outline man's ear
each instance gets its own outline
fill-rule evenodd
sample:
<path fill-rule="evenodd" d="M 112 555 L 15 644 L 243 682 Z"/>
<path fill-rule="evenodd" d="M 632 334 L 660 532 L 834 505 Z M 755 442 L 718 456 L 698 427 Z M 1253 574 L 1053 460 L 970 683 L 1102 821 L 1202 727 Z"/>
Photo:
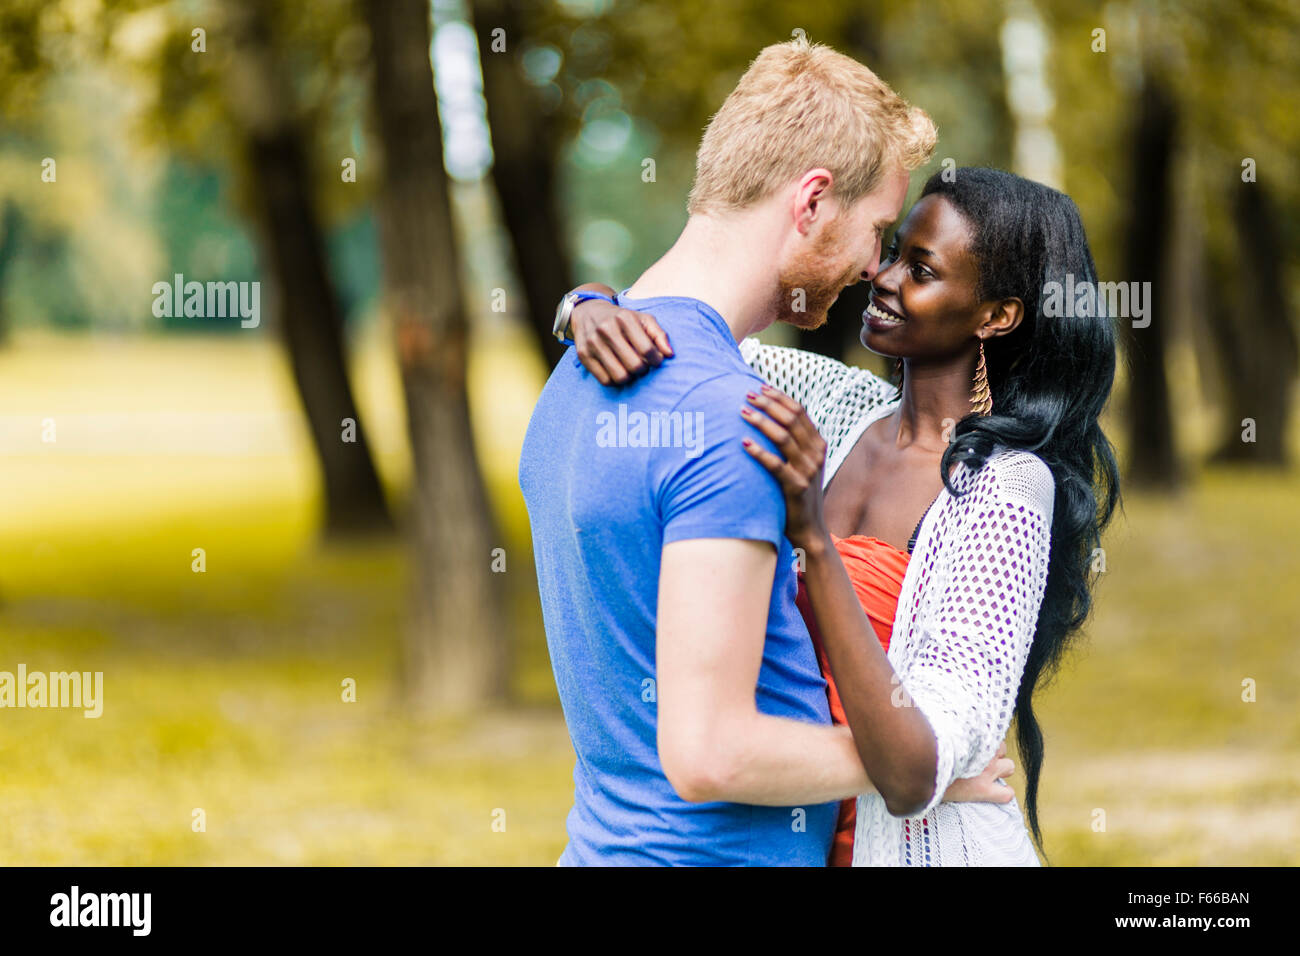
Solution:
<path fill-rule="evenodd" d="M 795 228 L 802 235 L 807 235 L 818 218 L 826 215 L 824 208 L 825 202 L 830 196 L 833 180 L 832 174 L 824 168 L 816 168 L 808 171 L 797 180 L 793 197 L 792 214 Z"/>
<path fill-rule="evenodd" d="M 981 326 L 981 330 L 986 330 L 986 335 L 991 338 L 1005 335 L 1017 328 L 1023 319 L 1024 309 L 1023 301 L 1017 297 L 1013 297 L 992 303 L 988 316 Z"/>

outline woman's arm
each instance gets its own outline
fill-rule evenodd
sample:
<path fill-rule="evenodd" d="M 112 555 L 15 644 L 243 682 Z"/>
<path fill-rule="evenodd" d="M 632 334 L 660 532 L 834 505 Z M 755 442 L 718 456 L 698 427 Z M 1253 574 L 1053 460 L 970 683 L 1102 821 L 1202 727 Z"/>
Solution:
<path fill-rule="evenodd" d="M 765 388 L 762 395 L 751 396 L 751 403 L 765 415 L 746 409 L 742 413 L 748 421 L 770 438 L 785 457 L 773 455 L 754 442 L 746 442 L 745 448 L 777 477 L 787 498 L 787 535 L 806 555 L 805 583 L 860 759 L 892 815 L 909 816 L 930 801 L 935 783 L 938 754 L 935 735 L 922 711 L 903 705 L 897 675 L 876 638 L 821 518 L 821 470 L 827 447 L 800 406 L 774 389 Z M 988 767 L 975 784 L 976 792 L 944 793 L 944 797 L 1008 802 L 1011 790 L 996 783 Z M 1003 758 L 995 751 L 990 766 Z"/>
<path fill-rule="evenodd" d="M 759 376 L 805 406 L 820 429 L 838 413 L 854 421 L 875 405 L 893 399 L 893 386 L 868 371 L 810 351 L 764 344 L 751 337 L 739 343 L 742 358 Z M 622 384 L 658 365 L 673 352 L 667 336 L 652 315 L 599 300 L 587 300 L 575 305 L 569 323 L 580 362 L 603 384 Z M 574 291 L 592 291 L 613 297 L 614 289 L 596 282 L 578 286 Z"/>
<path fill-rule="evenodd" d="M 602 300 L 590 299 L 576 304 L 570 317 L 570 326 L 577 356 L 586 369 L 603 385 L 622 384 L 660 364 L 664 358 L 673 354 L 667 335 L 650 314 L 633 311 Z M 613 298 L 617 293 L 612 287 L 599 283 L 586 283 L 572 291 L 593 291 Z"/>
<path fill-rule="evenodd" d="M 962 495 L 970 501 L 949 537 L 945 539 L 930 585 L 941 589 L 936 608 L 923 623 L 922 641 L 911 643 L 896 658 L 907 702 L 924 715 L 936 735 L 937 761 L 927 811 L 950 783 L 980 767 L 1008 731 L 1046 587 L 1054 497 L 1054 480 L 1045 463 L 1026 452 L 988 461 L 974 477 L 974 485 Z"/>

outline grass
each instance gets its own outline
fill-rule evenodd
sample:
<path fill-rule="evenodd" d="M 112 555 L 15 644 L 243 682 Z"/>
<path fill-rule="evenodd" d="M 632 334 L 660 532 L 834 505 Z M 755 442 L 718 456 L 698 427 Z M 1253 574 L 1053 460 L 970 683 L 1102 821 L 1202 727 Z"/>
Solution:
<path fill-rule="evenodd" d="M 397 706 L 398 641 L 405 609 L 407 561 L 396 542 L 322 548 L 314 540 L 319 490 L 284 360 L 271 344 L 257 339 L 96 340 L 22 336 L 0 359 L 3 512 L 0 516 L 0 669 L 104 671 L 104 714 L 97 721 L 72 710 L 0 710 L 0 864 L 552 864 L 564 845 L 573 759 L 545 657 L 514 465 L 541 371 L 517 340 L 494 340 L 475 353 L 476 431 L 520 597 L 514 706 L 462 721 L 415 721 Z M 1094 621 L 1040 707 L 1049 746 L 1041 801 L 1048 856 L 1056 864 L 1300 863 L 1300 739 L 1298 610 L 1300 516 L 1293 477 L 1222 471 L 1205 474 L 1181 498 L 1133 498 L 1106 543 L 1107 567 Z M 396 382 L 382 337 L 359 342 L 353 379 L 386 484 L 398 503 L 409 472 Z M 38 442 L 44 418 L 54 418 L 59 440 L 51 446 Z M 185 453 L 167 453 L 177 422 L 184 422 Z M 166 422 L 137 417 L 160 409 L 185 417 Z M 195 547 L 205 549 L 206 572 L 191 571 Z M 341 699 L 346 678 L 356 682 L 356 703 Z M 1256 681 L 1256 701 L 1241 700 L 1246 678 Z"/>
<path fill-rule="evenodd" d="M 1300 617 L 1300 548 L 1300 517 L 1294 476 L 1224 470 L 1204 474 L 1186 494 L 1172 499 L 1132 496 L 1107 543 L 1107 570 L 1098 595 L 1096 615 L 1041 707 L 1048 749 L 1042 800 L 1048 855 L 1060 863 L 1193 865 L 1290 864 L 1300 863 L 1300 816 L 1295 809 L 1300 786 L 1300 652 L 1292 637 Z M 1096 810 L 1105 812 L 1105 833 L 1092 830 Z M 1246 680 L 1254 683 L 1254 702 L 1244 700 Z"/>

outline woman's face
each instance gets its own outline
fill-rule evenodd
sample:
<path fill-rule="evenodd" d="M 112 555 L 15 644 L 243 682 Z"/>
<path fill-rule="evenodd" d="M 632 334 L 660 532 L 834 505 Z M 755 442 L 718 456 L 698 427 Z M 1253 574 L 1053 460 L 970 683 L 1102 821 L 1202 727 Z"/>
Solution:
<path fill-rule="evenodd" d="M 971 229 L 964 217 L 943 196 L 929 195 L 917 202 L 897 231 L 885 264 L 872 280 L 871 303 L 863 316 L 862 345 L 879 354 L 910 359 L 948 359 L 967 353 L 976 343 L 976 332 L 990 317 L 992 304 L 978 301 L 978 265 L 970 249 Z"/>

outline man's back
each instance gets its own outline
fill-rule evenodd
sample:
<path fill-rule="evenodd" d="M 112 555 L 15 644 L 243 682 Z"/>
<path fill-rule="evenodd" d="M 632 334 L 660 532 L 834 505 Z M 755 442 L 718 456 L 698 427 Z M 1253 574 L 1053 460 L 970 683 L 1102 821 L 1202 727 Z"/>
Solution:
<path fill-rule="evenodd" d="M 632 308 L 652 310 L 672 340 L 675 354 L 658 369 L 622 389 L 601 387 L 569 351 L 554 371 L 533 414 L 521 456 L 520 481 L 529 511 L 550 656 L 575 751 L 575 804 L 568 821 L 570 839 L 563 864 L 824 865 L 834 822 L 834 803 L 795 808 L 683 802 L 665 777 L 656 748 L 655 628 L 660 556 L 665 543 L 696 538 L 738 538 L 768 541 L 779 549 L 755 704 L 762 713 L 829 725 L 825 687 L 805 628 L 796 608 L 793 557 L 783 534 L 784 504 L 775 482 L 740 446 L 741 437 L 758 437 L 739 417 L 745 393 L 763 384 L 744 363 L 727 325 L 711 308 L 693 299 L 663 298 L 625 302 Z"/>

